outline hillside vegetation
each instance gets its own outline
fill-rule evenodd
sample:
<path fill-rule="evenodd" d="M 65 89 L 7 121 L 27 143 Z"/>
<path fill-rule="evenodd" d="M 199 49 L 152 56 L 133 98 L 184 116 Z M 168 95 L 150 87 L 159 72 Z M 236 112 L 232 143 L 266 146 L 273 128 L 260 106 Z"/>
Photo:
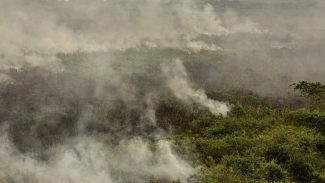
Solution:
<path fill-rule="evenodd" d="M 232 95 L 234 104 L 231 112 L 226 118 L 201 113 L 193 114 L 189 114 L 179 109 L 172 109 L 174 118 L 178 122 L 174 123 L 180 130 L 178 134 L 172 137 L 178 144 L 184 147 L 192 146 L 192 159 L 203 168 L 199 170 L 204 174 L 201 178 L 201 183 L 209 183 L 222 182 L 226 183 L 237 182 L 313 182 L 318 183 L 325 182 L 325 111 L 320 106 L 324 105 L 320 99 L 316 101 L 314 98 L 320 98 L 325 95 L 317 90 L 307 89 L 308 87 L 323 86 L 319 83 L 314 84 L 306 82 L 299 82 L 294 89 L 302 91 L 304 95 L 308 94 L 313 96 L 310 102 L 305 103 L 305 108 L 301 109 L 293 109 L 288 106 L 294 107 L 292 103 L 284 108 L 274 107 L 275 98 L 273 102 L 273 107 L 269 104 L 265 103 L 265 99 L 257 96 L 253 100 L 252 96 L 243 94 Z M 296 104 L 300 105 L 303 101 L 296 100 Z M 181 153 L 189 149 L 179 149 Z M 175 108 L 175 105 L 170 104 L 170 107 Z M 311 93 L 316 90 L 318 93 Z M 290 102 L 289 98 L 286 102 Z M 308 86 L 301 86 L 308 84 Z"/>
<path fill-rule="evenodd" d="M 174 151 L 196 167 L 197 171 L 190 182 L 213 183 L 252 182 L 309 182 L 320 183 L 325 182 L 325 115 L 323 99 L 324 93 L 316 89 L 312 90 L 307 87 L 324 87 L 320 84 L 301 82 L 295 85 L 295 89 L 302 92 L 306 98 L 302 97 L 272 98 L 261 97 L 251 92 L 235 91 L 221 92 L 208 92 L 210 98 L 227 101 L 232 105 L 231 112 L 225 117 L 213 115 L 206 110 L 195 105 L 187 105 L 172 97 L 162 98 L 156 105 L 157 127 L 168 134 L 163 137 L 173 142 Z M 21 101 L 24 107 L 19 108 L 12 101 L 11 91 L 20 91 L 19 86 L 13 86 L 2 91 L 1 96 L 8 96 L 3 98 L 2 103 L 9 109 L 1 108 L 1 113 L 3 120 L 16 119 L 8 127 L 9 136 L 19 151 L 24 154 L 31 154 L 36 158 L 46 162 L 49 157 L 46 152 L 53 147 L 68 137 L 77 136 L 78 115 L 80 111 L 80 104 L 73 101 L 84 101 L 80 98 L 68 100 L 70 108 L 62 113 L 55 113 L 55 118 L 48 116 L 41 116 L 35 102 L 30 104 L 31 99 L 26 97 Z M 121 136 L 125 138 L 137 136 L 141 136 L 151 141 L 159 140 L 151 132 L 158 129 L 152 126 L 142 128 L 137 123 L 141 118 L 136 110 L 129 110 L 123 103 L 117 104 L 112 108 L 107 108 L 98 101 L 93 101 L 94 108 L 92 112 L 102 124 L 94 122 L 86 124 L 84 134 L 90 134 L 103 141 L 113 141 Z M 153 178 L 151 183 L 165 183 L 165 181 Z M 125 123 L 121 123 L 121 119 L 127 119 Z M 127 129 L 132 124 L 132 131 Z M 27 90 L 23 94 L 29 96 Z"/>

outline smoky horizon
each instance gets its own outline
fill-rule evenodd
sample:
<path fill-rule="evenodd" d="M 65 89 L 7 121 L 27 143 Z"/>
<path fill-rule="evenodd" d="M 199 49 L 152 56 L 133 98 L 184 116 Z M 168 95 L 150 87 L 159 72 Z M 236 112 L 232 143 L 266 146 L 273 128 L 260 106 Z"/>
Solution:
<path fill-rule="evenodd" d="M 232 91 L 247 92 L 254 97 L 276 98 L 279 105 L 285 105 L 284 99 L 298 96 L 290 85 L 300 81 L 325 82 L 325 24 L 323 20 L 325 16 L 325 0 L 271 0 L 267 1 L 251 0 L 48 0 L 0 0 L 0 182 L 31 183 L 45 182 L 52 183 L 149 183 L 178 181 L 184 183 L 198 182 L 200 169 L 196 162 L 180 152 L 191 152 L 193 147 L 181 149 L 168 137 L 182 131 L 173 125 L 173 120 L 183 115 L 195 121 L 194 115 L 211 115 L 217 118 L 223 118 L 230 114 L 235 104 L 227 98 Z"/>

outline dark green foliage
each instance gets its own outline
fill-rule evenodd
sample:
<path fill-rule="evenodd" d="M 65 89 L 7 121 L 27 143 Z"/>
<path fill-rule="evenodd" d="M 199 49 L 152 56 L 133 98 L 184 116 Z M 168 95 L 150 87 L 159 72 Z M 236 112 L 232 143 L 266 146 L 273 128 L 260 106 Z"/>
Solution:
<path fill-rule="evenodd" d="M 190 122 L 198 118 L 204 114 L 205 113 L 201 111 L 194 108 L 189 107 L 179 102 L 174 98 L 170 98 L 168 99 L 159 103 L 159 107 L 156 112 L 157 118 L 157 122 L 160 127 L 168 131 L 172 127 L 174 131 L 179 132 L 183 132 L 185 128 L 186 129 L 189 129 Z"/>
<path fill-rule="evenodd" d="M 325 85 L 324 85 L 319 82 L 315 82 L 315 83 L 304 81 L 300 81 L 299 83 L 295 83 L 291 85 L 294 86 L 294 89 L 299 91 L 306 97 L 311 101 L 311 104 L 313 108 L 325 110 Z"/>
<path fill-rule="evenodd" d="M 323 112 L 319 112 L 317 111 L 311 112 L 304 110 L 300 110 L 298 111 L 294 111 L 289 113 L 286 118 L 287 121 L 300 126 L 305 126 L 313 128 L 323 133 L 325 133 L 325 113 Z"/>
<path fill-rule="evenodd" d="M 139 121 L 143 122 L 137 108 L 130 108 L 122 102 L 115 101 L 115 107 L 107 106 L 91 97 L 92 107 L 89 114 L 96 116 L 86 123 L 85 133 L 101 134 L 103 138 L 108 134 L 113 137 L 119 135 L 122 130 L 126 136 L 129 132 L 133 135 L 142 135 L 150 139 L 150 132 L 158 128 L 175 134 L 166 138 L 175 141 L 174 151 L 200 168 L 199 174 L 194 176 L 193 182 L 210 183 L 271 182 L 311 182 L 318 183 L 325 182 L 325 113 L 321 111 L 303 109 L 295 110 L 301 106 L 300 102 L 295 103 L 291 101 L 280 103 L 278 99 L 274 101 L 270 98 L 266 99 L 252 93 L 245 94 L 233 91 L 220 94 L 209 94 L 215 98 L 232 103 L 232 109 L 227 117 L 215 116 L 203 109 L 193 106 L 186 105 L 172 97 L 162 98 L 156 105 L 157 127 L 148 126 L 144 128 L 139 125 Z M 34 100 L 27 90 L 25 100 L 19 99 L 20 105 L 5 98 L 0 102 L 9 109 L 0 111 L 0 118 L 10 121 L 8 134 L 20 151 L 24 153 L 33 153 L 37 150 L 49 148 L 68 136 L 75 136 L 80 113 L 80 103 L 85 100 L 80 98 L 52 99 L 66 102 L 67 111 L 43 114 L 39 107 L 31 105 L 29 101 Z M 1 90 L 2 94 L 10 96 L 12 92 L 20 90 L 18 86 L 13 86 L 7 90 Z M 152 178 L 151 182 L 160 183 L 169 181 Z M 33 93 L 39 90 L 36 82 L 31 89 Z M 133 131 L 126 131 L 131 124 Z M 20 116 L 16 116 L 16 110 L 20 110 Z M 47 96 L 44 100 L 50 100 L 52 96 Z M 180 183 L 179 179 L 173 182 Z"/>
<path fill-rule="evenodd" d="M 243 106 L 239 103 L 237 102 L 232 108 L 231 114 L 237 118 L 243 117 L 245 114 L 245 112 Z"/>
<path fill-rule="evenodd" d="M 267 161 L 271 161 L 274 160 L 279 164 L 285 164 L 290 158 L 289 154 L 285 148 L 285 147 L 278 145 L 270 145 L 266 150 L 263 155 L 266 159 Z"/>
<path fill-rule="evenodd" d="M 293 85 L 295 90 L 297 90 L 301 91 L 301 93 L 308 96 L 309 97 L 311 97 L 317 100 L 324 99 L 325 95 L 325 85 L 323 85 L 319 82 L 315 82 L 315 83 L 305 81 L 301 81 L 298 83 L 294 83 Z"/>
<path fill-rule="evenodd" d="M 269 182 L 274 182 L 284 180 L 286 177 L 286 172 L 283 168 L 273 161 L 266 163 L 262 166 L 261 172 L 263 177 L 264 178 Z"/>
<path fill-rule="evenodd" d="M 246 105 L 240 102 L 235 102 L 231 112 L 227 117 L 214 116 L 209 114 L 205 114 L 197 116 L 174 138 L 179 139 L 187 139 L 188 143 L 196 146 L 193 158 L 202 167 L 201 183 L 232 182 L 320 182 L 324 182 L 325 158 L 324 113 L 318 111 L 300 110 L 280 109 L 267 106 L 253 105 Z"/>
<path fill-rule="evenodd" d="M 298 182 L 304 183 L 307 182 L 311 182 L 311 181 L 316 179 L 317 178 L 317 174 L 316 174 L 312 165 L 305 160 L 301 159 L 295 159 L 291 161 L 290 162 L 288 166 L 288 170 L 295 181 Z"/>
<path fill-rule="evenodd" d="M 243 175 L 255 177 L 253 176 L 260 167 L 260 163 L 264 162 L 263 161 L 263 158 L 259 157 L 242 156 L 236 155 L 231 156 L 227 155 L 225 155 L 222 160 L 222 164 L 223 164 L 230 169 L 237 171 L 238 171 Z"/>

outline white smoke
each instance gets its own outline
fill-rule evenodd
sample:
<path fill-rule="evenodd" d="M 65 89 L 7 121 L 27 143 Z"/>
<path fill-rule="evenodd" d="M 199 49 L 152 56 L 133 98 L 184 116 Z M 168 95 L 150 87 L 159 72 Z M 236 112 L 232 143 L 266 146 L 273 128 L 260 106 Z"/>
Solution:
<path fill-rule="evenodd" d="M 208 97 L 203 89 L 194 89 L 193 84 L 189 80 L 187 73 L 182 61 L 179 59 L 175 59 L 171 63 L 163 65 L 162 69 L 167 79 L 167 84 L 175 96 L 181 100 L 188 103 L 195 103 L 203 106 L 209 109 L 211 113 L 218 115 L 220 114 L 224 116 L 229 112 L 230 108 L 228 104 L 214 100 L 208 98 Z"/>
<path fill-rule="evenodd" d="M 184 50 L 217 50 L 219 46 L 214 43 L 208 43 L 200 37 L 205 36 L 225 36 L 238 33 L 247 33 L 258 34 L 263 32 L 257 24 L 240 20 L 234 13 L 222 19 L 218 12 L 209 4 L 191 0 L 136 0 L 108 1 L 96 0 L 92 1 L 80 0 L 65 1 L 49 0 L 31 0 L 27 2 L 23 0 L 1 0 L 0 5 L 0 55 L 1 53 L 0 64 L 1 68 L 19 68 L 25 64 L 48 68 L 56 71 L 61 69 L 60 60 L 54 58 L 57 53 L 71 53 L 80 51 L 86 52 L 133 49 L 152 48 L 168 48 Z"/>
<path fill-rule="evenodd" d="M 132 183 L 152 182 L 152 180 L 173 181 L 179 179 L 182 183 L 186 183 L 195 172 L 193 167 L 174 153 L 170 142 L 163 140 L 153 143 L 141 138 L 133 137 L 129 140 L 123 140 L 126 132 L 132 135 L 132 130 L 126 129 L 107 143 L 98 140 L 95 136 L 85 135 L 89 124 L 94 123 L 109 126 L 109 130 L 123 128 L 132 128 L 132 125 L 124 125 L 107 120 L 107 111 L 101 111 L 100 105 L 115 107 L 114 98 L 122 99 L 129 108 L 137 108 L 136 102 L 141 101 L 137 97 L 134 85 L 127 82 L 126 77 L 132 68 L 116 69 L 114 58 L 101 58 L 80 60 L 66 64 L 58 54 L 64 54 L 117 51 L 158 49 L 173 49 L 194 52 L 205 50 L 215 51 L 223 49 L 215 41 L 208 41 L 207 37 L 224 37 L 238 33 L 259 34 L 264 33 L 257 24 L 241 19 L 235 14 L 225 16 L 215 10 L 212 5 L 193 0 L 74 0 L 0 0 L 0 83 L 15 83 L 14 79 L 9 77 L 11 71 L 37 67 L 53 75 L 52 80 L 38 73 L 26 79 L 22 76 L 18 77 L 17 93 L 11 94 L 20 101 L 12 105 L 18 110 L 12 116 L 25 112 L 26 106 L 20 106 L 19 102 L 33 104 L 31 108 L 38 110 L 41 114 L 31 113 L 32 118 L 37 118 L 30 131 L 17 129 L 21 134 L 25 132 L 27 144 L 33 145 L 34 135 L 32 131 L 44 124 L 38 124 L 39 120 L 45 123 L 48 116 L 53 124 L 60 120 L 54 117 L 58 113 L 69 113 L 70 102 L 64 99 L 77 99 L 78 107 L 77 114 L 76 137 L 72 139 L 63 135 L 59 142 L 53 143 L 45 152 L 49 159 L 40 161 L 38 146 L 33 150 L 22 153 L 17 148 L 20 142 L 13 142 L 5 136 L 0 136 L 0 182 L 37 183 Z M 163 66 L 163 71 L 166 76 L 168 85 L 176 97 L 186 102 L 198 104 L 209 109 L 210 113 L 226 115 L 229 109 L 227 104 L 209 99 L 202 89 L 194 89 L 180 60 L 175 60 L 172 64 Z M 140 129 L 156 125 L 156 115 L 154 103 L 148 95 L 140 115 Z M 17 119 L 8 118 L 19 126 L 23 123 Z M 105 134 L 105 138 L 110 138 L 110 134 Z M 13 72 L 16 77 L 19 72 Z M 25 75 L 29 74 L 27 69 Z"/>
<path fill-rule="evenodd" d="M 137 183 L 149 182 L 151 180 L 162 180 L 173 181 L 180 180 L 185 183 L 196 172 L 188 163 L 178 157 L 172 152 L 170 143 L 163 140 L 157 143 L 154 151 L 150 148 L 150 144 L 139 138 L 135 138 L 131 140 L 121 141 L 118 146 L 108 146 L 90 137 L 82 137 L 72 140 L 68 143 L 51 149 L 51 159 L 47 161 L 42 161 L 35 158 L 31 155 L 24 155 L 19 153 L 13 146 L 6 136 L 0 137 L 0 182 L 49 183 L 120 183 L 124 183 L 128 182 Z"/>

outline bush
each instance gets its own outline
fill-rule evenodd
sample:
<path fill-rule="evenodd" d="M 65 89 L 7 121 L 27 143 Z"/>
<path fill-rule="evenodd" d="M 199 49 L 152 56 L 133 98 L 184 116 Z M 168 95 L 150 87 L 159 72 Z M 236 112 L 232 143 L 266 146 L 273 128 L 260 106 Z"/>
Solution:
<path fill-rule="evenodd" d="M 243 117 L 245 115 L 245 111 L 243 106 L 239 103 L 237 102 L 232 108 L 231 112 L 230 114 L 235 117 L 238 118 Z"/>
<path fill-rule="evenodd" d="M 229 144 L 222 140 L 212 139 L 203 138 L 199 138 L 194 141 L 198 147 L 198 148 L 203 155 L 207 157 L 211 156 L 216 163 L 217 163 L 221 160 L 223 156 L 229 153 Z"/>
<path fill-rule="evenodd" d="M 316 173 L 313 168 L 313 166 L 309 163 L 305 161 L 307 160 L 301 159 L 294 159 L 290 161 L 288 165 L 289 166 L 288 169 L 290 174 L 293 178 L 295 181 L 303 183 L 307 182 L 311 182 L 312 180 L 317 179 L 317 177 Z"/>
<path fill-rule="evenodd" d="M 262 175 L 264 179 L 265 179 L 269 182 L 273 182 L 280 181 L 286 178 L 286 171 L 284 170 L 277 164 L 273 161 L 266 163 L 262 165 L 261 172 Z"/>
<path fill-rule="evenodd" d="M 260 165 L 263 161 L 264 163 L 264 159 L 260 157 L 244 157 L 236 155 L 232 156 L 227 155 L 223 157 L 222 162 L 223 165 L 231 170 L 239 171 L 242 174 L 246 176 L 250 176 L 254 177 L 256 172 L 260 167 Z"/>
<path fill-rule="evenodd" d="M 264 152 L 264 156 L 268 162 L 269 161 L 275 160 L 278 164 L 283 164 L 290 160 L 289 152 L 282 146 L 280 145 L 272 145 L 267 148 L 268 149 Z"/>
<path fill-rule="evenodd" d="M 236 182 L 307 182 L 319 183 L 324 182 L 324 177 L 325 161 L 324 112 L 303 110 L 290 111 L 290 109 L 275 109 L 268 106 L 258 104 L 254 106 L 243 105 L 233 100 L 234 104 L 231 113 L 226 117 L 214 116 L 207 113 L 187 113 L 179 106 L 174 110 L 174 105 L 169 108 L 171 115 L 169 124 L 178 126 L 182 123 L 178 136 L 186 139 L 188 144 L 193 144 L 193 158 L 203 169 L 200 177 L 201 183 Z"/>
<path fill-rule="evenodd" d="M 325 113 L 323 112 L 318 112 L 316 111 L 312 112 L 305 110 L 297 110 L 299 111 L 294 111 L 289 113 L 286 118 L 286 121 L 291 123 L 295 125 L 302 126 L 310 127 L 315 129 L 319 131 L 324 134 L 325 134 Z"/>

